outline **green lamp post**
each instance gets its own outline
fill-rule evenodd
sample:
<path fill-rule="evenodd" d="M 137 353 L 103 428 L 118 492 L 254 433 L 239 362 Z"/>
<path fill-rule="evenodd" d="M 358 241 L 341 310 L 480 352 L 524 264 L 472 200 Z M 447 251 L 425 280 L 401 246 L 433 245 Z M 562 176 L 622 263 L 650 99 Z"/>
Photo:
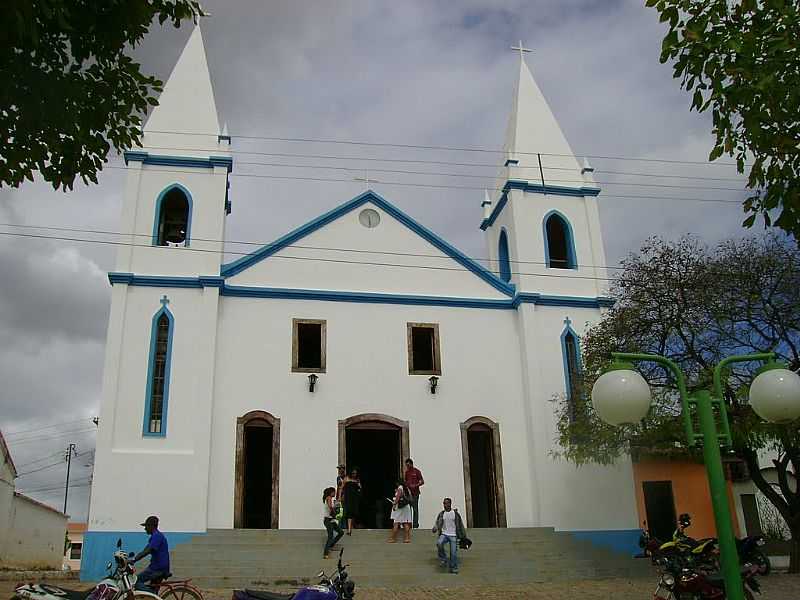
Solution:
<path fill-rule="evenodd" d="M 646 416 L 651 402 L 649 386 L 631 363 L 641 361 L 656 362 L 674 375 L 681 400 L 684 429 L 690 448 L 702 440 L 703 451 L 719 543 L 722 574 L 724 578 L 727 596 L 731 600 L 745 600 L 730 511 L 720 450 L 720 445 L 730 447 L 732 442 L 725 404 L 723 400 L 722 377 L 723 368 L 735 362 L 767 361 L 766 365 L 760 369 L 750 388 L 750 403 L 754 411 L 763 419 L 778 423 L 787 423 L 800 416 L 800 376 L 775 361 L 775 353 L 762 353 L 729 357 L 720 362 L 713 370 L 713 391 L 701 390 L 690 396 L 687 390 L 685 377 L 676 363 L 662 356 L 646 354 L 612 353 L 613 363 L 596 381 L 592 390 L 592 406 L 602 420 L 613 425 L 636 424 Z M 700 432 L 695 431 L 692 416 L 693 412 L 697 414 Z M 719 417 L 720 424 L 719 431 L 715 417 L 715 408 Z"/>

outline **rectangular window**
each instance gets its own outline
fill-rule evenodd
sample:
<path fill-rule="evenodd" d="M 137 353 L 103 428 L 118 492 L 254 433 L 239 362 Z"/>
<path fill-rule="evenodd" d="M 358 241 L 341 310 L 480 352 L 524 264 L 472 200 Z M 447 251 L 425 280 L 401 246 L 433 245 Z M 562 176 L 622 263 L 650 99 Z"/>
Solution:
<path fill-rule="evenodd" d="M 82 551 L 82 543 L 72 543 L 70 547 L 70 560 L 80 560 Z"/>
<path fill-rule="evenodd" d="M 408 358 L 409 374 L 422 375 L 441 375 L 440 345 L 438 324 L 422 323 L 407 323 Z"/>
<path fill-rule="evenodd" d="M 326 321 L 319 320 L 293 319 L 292 350 L 292 372 L 319 373 L 326 372 Z"/>

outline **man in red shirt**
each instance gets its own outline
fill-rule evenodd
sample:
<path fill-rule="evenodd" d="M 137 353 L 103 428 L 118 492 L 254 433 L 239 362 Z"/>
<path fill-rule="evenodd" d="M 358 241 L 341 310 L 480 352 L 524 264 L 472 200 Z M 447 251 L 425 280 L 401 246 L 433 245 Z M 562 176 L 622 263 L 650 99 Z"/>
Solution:
<path fill-rule="evenodd" d="M 406 466 L 405 476 L 404 478 L 406 487 L 408 488 L 411 495 L 411 505 L 413 513 L 413 528 L 419 528 L 419 499 L 421 486 L 425 483 L 421 471 L 415 467 L 412 459 L 408 458 L 405 462 Z"/>

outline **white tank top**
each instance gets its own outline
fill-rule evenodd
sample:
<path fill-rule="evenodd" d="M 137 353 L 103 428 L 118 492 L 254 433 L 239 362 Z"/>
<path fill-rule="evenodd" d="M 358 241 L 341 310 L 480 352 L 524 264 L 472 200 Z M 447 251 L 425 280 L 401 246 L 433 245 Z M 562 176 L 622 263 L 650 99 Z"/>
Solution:
<path fill-rule="evenodd" d="M 327 500 L 325 500 L 322 504 L 322 515 L 323 519 L 327 518 L 331 518 L 331 510 L 328 504 Z"/>

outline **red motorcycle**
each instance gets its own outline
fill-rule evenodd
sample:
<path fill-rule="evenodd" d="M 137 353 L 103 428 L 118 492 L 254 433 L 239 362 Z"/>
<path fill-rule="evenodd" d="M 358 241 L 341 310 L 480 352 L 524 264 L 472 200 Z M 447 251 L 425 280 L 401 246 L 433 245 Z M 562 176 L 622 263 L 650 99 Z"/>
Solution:
<path fill-rule="evenodd" d="M 662 567 L 661 577 L 653 596 L 654 600 L 686 600 L 690 599 L 705 600 L 724 600 L 726 596 L 723 577 L 718 573 L 709 574 L 697 569 L 686 566 L 686 562 L 676 555 L 675 557 L 661 557 L 657 561 Z M 745 600 L 754 600 L 753 592 L 760 593 L 760 586 L 756 578 L 759 568 L 751 564 L 745 564 L 742 568 L 742 577 Z"/>

